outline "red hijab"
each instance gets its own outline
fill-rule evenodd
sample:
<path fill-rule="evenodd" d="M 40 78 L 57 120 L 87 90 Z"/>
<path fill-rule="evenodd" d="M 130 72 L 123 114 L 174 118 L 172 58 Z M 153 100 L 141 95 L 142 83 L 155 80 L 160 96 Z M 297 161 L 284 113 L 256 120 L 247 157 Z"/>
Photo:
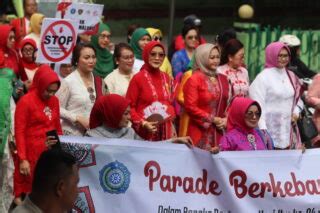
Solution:
<path fill-rule="evenodd" d="M 108 127 L 113 128 L 119 128 L 119 124 L 125 111 L 128 107 L 130 102 L 125 98 L 119 95 L 115 94 L 108 94 L 110 95 L 101 96 L 95 103 L 92 109 L 90 116 L 90 129 L 93 129 L 102 125 L 103 124 Z"/>
<path fill-rule="evenodd" d="M 23 67 L 28 69 L 33 70 L 37 68 L 37 64 L 34 61 L 30 62 L 25 59 L 22 55 L 22 53 L 21 54 L 21 59 Z M 28 44 L 32 46 L 36 51 L 37 48 L 36 43 L 33 39 L 27 38 L 29 39 L 23 39 L 20 43 L 20 49 L 21 53 L 24 46 Z"/>
<path fill-rule="evenodd" d="M 12 69 L 16 74 L 19 73 L 18 56 L 14 48 L 14 45 L 12 48 L 8 48 L 7 45 L 8 38 L 11 31 L 13 31 L 13 27 L 9 25 L 0 25 L 0 50 L 2 50 L 5 55 L 5 57 L 4 62 L 6 67 Z"/>
<path fill-rule="evenodd" d="M 149 63 L 149 57 L 151 52 L 154 47 L 158 46 L 162 48 L 165 54 L 165 50 L 163 46 L 160 42 L 154 41 L 150 41 L 152 42 L 147 43 L 144 48 L 143 50 L 142 57 L 145 63 L 142 67 L 141 69 L 144 69 L 150 72 L 155 72 L 160 71 L 159 67 L 158 69 L 153 68 Z"/>
<path fill-rule="evenodd" d="M 47 88 L 48 88 L 50 84 L 57 83 L 59 84 L 59 88 L 60 86 L 60 80 L 58 76 L 51 68 L 51 67 L 45 64 L 43 65 L 41 65 L 35 74 L 32 85 L 30 89 L 30 91 L 36 91 L 38 96 L 42 99 L 42 95 Z"/>
<path fill-rule="evenodd" d="M 7 42 L 9 35 L 10 32 L 13 31 L 13 27 L 9 25 L 1 25 L 0 28 L 0 49 L 2 49 L 4 53 L 7 53 L 9 49 L 8 50 L 7 43 Z"/>
<path fill-rule="evenodd" d="M 239 97 L 235 97 L 231 104 L 231 105 L 228 110 L 227 130 L 229 131 L 237 127 L 246 132 L 251 132 L 254 130 L 253 129 L 248 127 L 245 123 L 245 115 L 247 111 L 251 105 L 256 105 L 261 113 L 261 108 L 259 104 L 255 101 L 249 98 Z"/>

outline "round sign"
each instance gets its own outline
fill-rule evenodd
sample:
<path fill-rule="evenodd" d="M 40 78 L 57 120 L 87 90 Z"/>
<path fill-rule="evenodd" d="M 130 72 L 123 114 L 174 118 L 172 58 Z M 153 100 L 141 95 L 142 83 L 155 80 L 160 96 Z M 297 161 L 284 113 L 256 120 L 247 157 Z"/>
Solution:
<path fill-rule="evenodd" d="M 64 20 L 60 20 L 55 22 L 48 26 L 43 35 L 41 39 L 41 50 L 45 58 L 46 58 L 50 61 L 54 62 L 58 62 L 63 60 L 71 54 L 73 50 L 75 45 L 76 33 L 74 27 L 68 22 Z"/>

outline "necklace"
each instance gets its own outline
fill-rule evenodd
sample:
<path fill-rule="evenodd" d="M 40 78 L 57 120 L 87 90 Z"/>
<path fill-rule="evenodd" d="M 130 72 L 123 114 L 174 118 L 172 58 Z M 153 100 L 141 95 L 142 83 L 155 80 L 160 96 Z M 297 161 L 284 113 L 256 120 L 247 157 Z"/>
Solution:
<path fill-rule="evenodd" d="M 254 135 L 250 133 L 247 135 L 247 140 L 248 140 L 250 144 L 253 149 L 253 150 L 257 150 L 256 141 L 256 139 Z"/>

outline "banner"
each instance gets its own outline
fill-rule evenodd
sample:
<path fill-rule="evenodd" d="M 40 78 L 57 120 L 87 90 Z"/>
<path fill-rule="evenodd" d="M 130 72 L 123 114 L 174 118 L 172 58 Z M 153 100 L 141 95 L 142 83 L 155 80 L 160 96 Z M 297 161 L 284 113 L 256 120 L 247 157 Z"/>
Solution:
<path fill-rule="evenodd" d="M 43 21 L 41 31 L 41 37 L 40 35 L 41 43 L 38 52 L 36 62 L 41 63 L 71 63 L 71 59 L 73 50 L 76 43 L 77 37 L 77 33 L 78 23 L 73 20 L 60 19 L 50 18 L 45 18 Z"/>
<path fill-rule="evenodd" d="M 319 168 L 320 156 L 320 149 L 307 150 L 303 155 L 300 151 L 257 151 L 221 152 L 216 155 L 212 155 L 208 152 L 196 148 L 190 149 L 183 145 L 160 142 L 150 142 L 114 139 L 103 139 L 84 137 L 65 137 L 61 138 L 63 148 L 76 156 L 80 164 L 80 172 L 79 195 L 74 208 L 75 212 L 85 212 L 122 213 L 126 212 L 139 213 L 229 213 L 316 213 L 320 212 L 320 172 Z"/>
<path fill-rule="evenodd" d="M 70 19 L 75 20 L 79 23 L 78 33 L 81 34 L 85 33 L 89 35 L 92 35 L 97 33 L 98 32 L 99 24 L 100 23 L 104 5 L 95 4 L 81 3 L 76 3 L 66 2 L 64 1 L 59 3 L 57 7 L 56 18 Z"/>

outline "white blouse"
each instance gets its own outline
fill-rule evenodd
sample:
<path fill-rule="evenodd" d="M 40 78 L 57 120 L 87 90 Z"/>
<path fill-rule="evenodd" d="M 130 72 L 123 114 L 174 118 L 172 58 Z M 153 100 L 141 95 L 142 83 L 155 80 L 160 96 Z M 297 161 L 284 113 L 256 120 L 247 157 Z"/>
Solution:
<path fill-rule="evenodd" d="M 119 69 L 115 69 L 115 70 L 105 77 L 104 81 L 107 86 L 108 90 L 110 94 L 117 94 L 121 96 L 126 96 L 126 95 L 130 80 L 132 79 L 133 75 L 132 73 L 128 75 L 123 75 L 125 74 L 120 73 Z"/>
<path fill-rule="evenodd" d="M 252 99 L 257 101 L 260 105 L 262 109 L 262 113 L 261 117 L 259 121 L 259 129 L 267 129 L 274 141 L 275 148 L 287 148 L 290 144 L 290 135 L 292 130 L 291 121 L 293 113 L 298 115 L 301 110 L 298 108 L 304 105 L 300 99 L 297 105 L 293 107 L 294 100 L 294 96 L 295 92 L 287 73 L 286 73 L 285 69 L 271 68 L 266 68 L 257 76 L 250 86 L 249 91 L 249 95 Z M 294 110 L 292 114 L 292 109 Z"/>
<path fill-rule="evenodd" d="M 61 86 L 56 95 L 60 101 L 60 114 L 62 121 L 62 127 L 64 134 L 75 135 L 83 136 L 86 131 L 80 124 L 76 123 L 76 116 L 83 116 L 89 119 L 91 110 L 94 104 L 90 99 L 90 94 L 87 89 L 77 69 L 62 81 Z M 95 86 L 93 86 L 93 94 L 96 98 Z"/>

